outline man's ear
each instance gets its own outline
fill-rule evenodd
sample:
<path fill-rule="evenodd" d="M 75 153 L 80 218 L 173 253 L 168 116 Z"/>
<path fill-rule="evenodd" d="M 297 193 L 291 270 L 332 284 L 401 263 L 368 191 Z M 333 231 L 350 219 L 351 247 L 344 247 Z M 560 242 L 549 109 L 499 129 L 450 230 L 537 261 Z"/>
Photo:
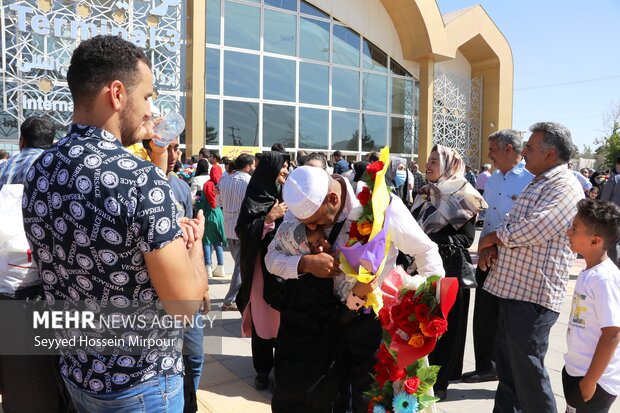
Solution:
<path fill-rule="evenodd" d="M 23 148 L 24 150 L 25 144 L 25 139 L 20 135 L 18 146 L 19 146 L 20 152 Z"/>
<path fill-rule="evenodd" d="M 108 89 L 110 102 L 115 111 L 119 111 L 123 106 L 126 102 L 128 97 L 126 90 L 123 84 L 120 80 L 114 80 L 110 85 Z"/>
<path fill-rule="evenodd" d="M 328 202 L 331 206 L 335 206 L 338 205 L 339 200 L 339 196 L 336 193 L 332 192 L 328 195 L 327 203 Z"/>

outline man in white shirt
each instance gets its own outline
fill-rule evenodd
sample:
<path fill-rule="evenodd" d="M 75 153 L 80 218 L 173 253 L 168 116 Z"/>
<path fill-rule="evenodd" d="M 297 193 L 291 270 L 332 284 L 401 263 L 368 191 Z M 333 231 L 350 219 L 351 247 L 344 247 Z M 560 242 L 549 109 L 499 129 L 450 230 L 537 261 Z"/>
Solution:
<path fill-rule="evenodd" d="M 218 189 L 221 197 L 222 208 L 224 216 L 224 229 L 227 240 L 233 259 L 235 263 L 230 285 L 229 290 L 223 301 L 222 311 L 232 311 L 237 309 L 234 302 L 241 285 L 240 268 L 240 242 L 235 232 L 235 228 L 242 202 L 245 196 L 246 190 L 255 167 L 256 163 L 256 159 L 253 155 L 245 154 L 241 154 L 235 161 L 235 165 L 236 173 L 223 176 L 218 185 Z"/>
<path fill-rule="evenodd" d="M 345 245 L 348 240 L 350 224 L 357 220 L 362 210 L 349 182 L 338 175 L 331 176 L 319 168 L 304 166 L 292 171 L 283 188 L 283 197 L 293 216 L 310 230 L 321 229 L 333 238 L 332 250 L 310 255 L 290 256 L 276 249 L 279 232 L 270 246 L 264 262 L 271 273 L 294 282 L 286 284 L 281 319 L 275 369 L 277 386 L 272 405 L 273 412 L 285 411 L 288 403 L 301 402 L 313 397 L 306 392 L 318 383 L 309 378 L 329 374 L 334 349 L 339 346 L 343 356 L 339 359 L 346 368 L 344 382 L 340 381 L 340 385 L 350 383 L 351 387 L 353 411 L 366 411 L 368 404 L 363 395 L 372 383 L 371 373 L 375 361 L 374 356 L 381 339 L 381 326 L 373 312 L 365 313 L 360 310 L 350 324 L 337 327 L 338 331 L 321 340 L 310 334 L 314 327 L 320 328 L 322 332 L 329 330 L 329 325 L 322 324 L 326 308 L 319 305 L 315 308 L 309 308 L 320 300 L 303 300 L 318 291 L 331 296 L 336 292 L 337 299 L 344 303 L 352 296 L 364 297 L 372 290 L 372 286 L 356 284 L 356 279 L 347 276 L 340 271 L 337 257 L 339 247 Z M 444 275 L 443 265 L 436 246 L 421 229 L 399 197 L 393 196 L 389 208 L 391 244 L 383 271 L 378 277 L 378 286 L 395 265 L 398 249 L 414 257 L 421 275 Z M 299 385 L 298 380 L 288 388 L 288 379 L 299 375 L 300 368 L 308 378 L 307 387 Z M 293 288 L 302 300 L 288 300 L 287 295 Z M 330 233 L 335 229 L 340 232 L 335 237 Z M 321 372 L 321 362 L 326 368 Z M 349 400 L 339 400 L 346 404 Z"/>
<path fill-rule="evenodd" d="M 574 170 L 573 168 L 573 164 L 574 163 L 570 162 L 567 165 L 568 169 L 571 170 L 577 180 L 578 180 L 584 191 L 584 193 L 586 193 L 592 188 L 592 184 L 587 177 L 586 177 L 579 171 Z"/>
<path fill-rule="evenodd" d="M 489 149 L 488 156 L 498 170 L 488 180 L 484 194 L 484 198 L 489 206 L 486 211 L 486 216 L 480 238 L 495 230 L 501 223 L 502 218 L 510 211 L 515 200 L 525 186 L 533 179 L 533 175 L 525 168 L 525 163 L 522 159 L 521 152 L 523 148 L 522 137 L 516 130 L 506 129 L 494 133 L 489 136 Z M 488 265 L 485 260 L 489 260 L 489 265 L 492 258 L 486 251 L 480 258 L 479 265 L 476 273 L 478 286 L 476 290 L 473 326 L 475 361 L 475 371 L 462 374 L 462 381 L 468 383 L 492 381 L 497 379 L 495 368 L 495 337 L 497 328 L 499 305 L 497 297 L 489 293 L 482 288 L 488 274 Z"/>
<path fill-rule="evenodd" d="M 483 195 L 488 181 L 491 176 L 490 170 L 491 166 L 490 164 L 485 164 L 482 166 L 482 170 L 481 172 L 478 176 L 476 180 L 476 189 Z"/>

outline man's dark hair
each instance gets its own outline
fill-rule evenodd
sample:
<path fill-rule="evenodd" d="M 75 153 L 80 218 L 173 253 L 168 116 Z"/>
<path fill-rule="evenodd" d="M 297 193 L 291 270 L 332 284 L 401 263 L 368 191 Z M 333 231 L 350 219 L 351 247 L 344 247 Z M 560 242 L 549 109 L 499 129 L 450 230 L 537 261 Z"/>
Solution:
<path fill-rule="evenodd" d="M 371 152 L 370 152 L 368 156 L 368 162 L 372 163 L 378 161 L 380 158 L 380 156 L 378 152 L 373 152 L 375 151 Z"/>
<path fill-rule="evenodd" d="M 271 151 L 286 153 L 286 150 L 283 144 L 281 143 L 274 143 L 271 147 Z"/>
<path fill-rule="evenodd" d="M 24 147 L 29 148 L 47 149 L 52 145 L 56 131 L 56 128 L 53 122 L 48 118 L 32 116 L 26 119 L 21 125 L 20 130 L 21 138 L 23 139 Z"/>
<path fill-rule="evenodd" d="M 297 158 L 297 162 L 298 166 L 304 166 L 307 161 L 309 160 L 309 156 L 307 155 L 302 155 Z"/>
<path fill-rule="evenodd" d="M 121 81 L 129 93 L 140 79 L 138 64 L 140 60 L 150 68 L 151 62 L 142 50 L 132 43 L 123 39 L 119 36 L 100 35 L 84 41 L 77 47 L 73 53 L 67 75 L 67 82 L 75 105 L 88 105 L 105 85 L 115 80 Z"/>
<path fill-rule="evenodd" d="M 256 158 L 255 156 L 248 154 L 240 154 L 236 159 L 234 163 L 235 165 L 235 170 L 239 171 L 243 169 L 249 165 L 251 165 L 255 162 Z"/>
<path fill-rule="evenodd" d="M 209 150 L 206 148 L 201 148 L 199 152 L 199 155 L 206 159 L 209 157 Z"/>
<path fill-rule="evenodd" d="M 190 159 L 191 159 L 191 163 L 193 164 L 198 162 L 198 155 L 192 155 Z"/>
<path fill-rule="evenodd" d="M 334 152 L 333 155 L 334 156 L 336 156 L 342 158 L 342 154 L 341 151 L 338 150 Z"/>
<path fill-rule="evenodd" d="M 578 211 L 577 215 L 585 224 L 590 232 L 599 236 L 604 239 L 604 249 L 608 249 L 613 244 L 620 238 L 620 208 L 615 203 L 600 200 L 582 199 L 577 204 Z"/>
<path fill-rule="evenodd" d="M 258 161 L 259 160 L 261 159 L 263 154 L 261 153 L 263 152 L 258 152 L 256 154 L 255 152 L 255 157 Z"/>
<path fill-rule="evenodd" d="M 218 163 L 220 162 L 221 158 L 218 152 L 219 151 L 212 151 L 211 150 L 210 155 L 216 159 Z"/>

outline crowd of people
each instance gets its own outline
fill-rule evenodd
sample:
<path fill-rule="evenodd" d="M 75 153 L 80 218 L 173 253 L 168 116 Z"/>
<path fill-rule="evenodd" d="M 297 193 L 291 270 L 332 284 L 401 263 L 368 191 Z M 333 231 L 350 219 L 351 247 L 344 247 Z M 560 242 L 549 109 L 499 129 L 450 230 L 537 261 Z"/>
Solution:
<path fill-rule="evenodd" d="M 117 36 L 98 36 L 81 43 L 72 56 L 66 79 L 74 101 L 73 124 L 65 136 L 54 143 L 55 129 L 48 119 L 32 116 L 21 125 L 20 153 L 0 162 L 0 209 L 22 211 L 23 229 L 32 263 L 17 280 L 0 273 L 1 299 L 63 301 L 72 309 L 80 302 L 129 308 L 131 314 L 174 315 L 193 320 L 210 311 L 209 278 L 224 276 L 224 247 L 235 261 L 230 286 L 220 310 L 242 313 L 241 335 L 251 338 L 256 389 L 273 388 L 273 412 L 368 412 L 367 396 L 382 332 L 378 315 L 364 305 L 369 294 L 380 288 L 383 278 L 398 264 L 412 274 L 458 277 L 459 287 L 448 330 L 429 357 L 429 363 L 441 366 L 433 394 L 445 400 L 451 381 L 478 382 L 498 380 L 494 412 L 556 412 L 557 408 L 544 362 L 551 332 L 562 306 L 575 253 L 583 257 L 587 266 L 577 279 L 568 330 L 563 385 L 570 412 L 607 412 L 620 391 L 620 274 L 618 258 L 620 231 L 620 158 L 609 176 L 570 169 L 571 135 L 564 126 L 551 122 L 534 123 L 527 143 L 515 130 L 501 130 L 488 136 L 490 161 L 477 176 L 454 148 L 433 145 L 422 173 L 417 163 L 392 155 L 385 178 L 392 192 L 384 224 L 390 234 L 386 264 L 372 283 L 363 283 L 342 273 L 338 248 L 346 244 L 352 224 L 360 217 L 365 172 L 379 161 L 379 153 L 369 153 L 364 160 L 350 164 L 338 150 L 332 154 L 298 152 L 293 159 L 280 143 L 263 153 L 223 160 L 217 151 L 200 150 L 188 183 L 175 172 L 183 169 L 178 138 L 163 148 L 152 130 L 150 97 L 153 93 L 151 63 L 142 50 Z M 196 412 L 196 394 L 204 361 L 203 332 L 198 323 L 188 323 L 182 330 L 157 327 L 133 332 L 172 341 L 153 350 L 139 346 L 108 351 L 90 346 L 62 350 L 60 356 L 0 356 L 1 393 L 5 412 L 55 411 L 102 412 Z M 476 363 L 474 372 L 462 372 L 471 289 L 475 291 L 473 330 Z M 476 269 L 469 252 L 484 212 Z"/>

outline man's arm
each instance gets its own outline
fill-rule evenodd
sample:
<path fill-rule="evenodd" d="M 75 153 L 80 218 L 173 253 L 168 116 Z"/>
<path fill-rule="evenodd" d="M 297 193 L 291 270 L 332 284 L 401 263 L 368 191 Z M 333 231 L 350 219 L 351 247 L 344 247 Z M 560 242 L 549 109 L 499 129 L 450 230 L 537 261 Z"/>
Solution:
<path fill-rule="evenodd" d="M 167 313 L 174 315 L 181 315 L 190 317 L 196 313 L 200 306 L 208 288 L 207 276 L 204 265 L 203 247 L 201 240 L 196 240 L 188 251 L 183 238 L 178 238 L 162 248 L 144 254 L 145 261 L 151 282 L 164 306 Z"/>
<path fill-rule="evenodd" d="M 496 231 L 497 239 L 504 245 L 509 248 L 542 244 L 558 236 L 565 236 L 565 232 L 575 216 L 577 202 L 584 197 L 580 188 L 579 194 L 574 192 L 572 187 L 567 182 L 560 185 L 549 186 L 541 195 L 537 203 L 527 216 L 517 217 L 516 221 L 511 220 L 503 221 Z"/>
<path fill-rule="evenodd" d="M 414 257 L 420 273 L 426 275 L 446 275 L 441 258 L 439 254 L 437 245 L 427 236 L 399 198 L 392 196 L 390 230 L 392 241 L 397 248 L 404 253 Z"/>
<path fill-rule="evenodd" d="M 317 254 L 305 255 L 289 255 L 280 251 L 276 247 L 276 243 L 278 232 L 269 245 L 265 260 L 266 267 L 269 272 L 284 279 L 294 279 L 298 278 L 299 274 L 310 273 L 323 278 L 333 277 L 339 273 L 339 262 L 333 255 L 323 252 Z"/>

